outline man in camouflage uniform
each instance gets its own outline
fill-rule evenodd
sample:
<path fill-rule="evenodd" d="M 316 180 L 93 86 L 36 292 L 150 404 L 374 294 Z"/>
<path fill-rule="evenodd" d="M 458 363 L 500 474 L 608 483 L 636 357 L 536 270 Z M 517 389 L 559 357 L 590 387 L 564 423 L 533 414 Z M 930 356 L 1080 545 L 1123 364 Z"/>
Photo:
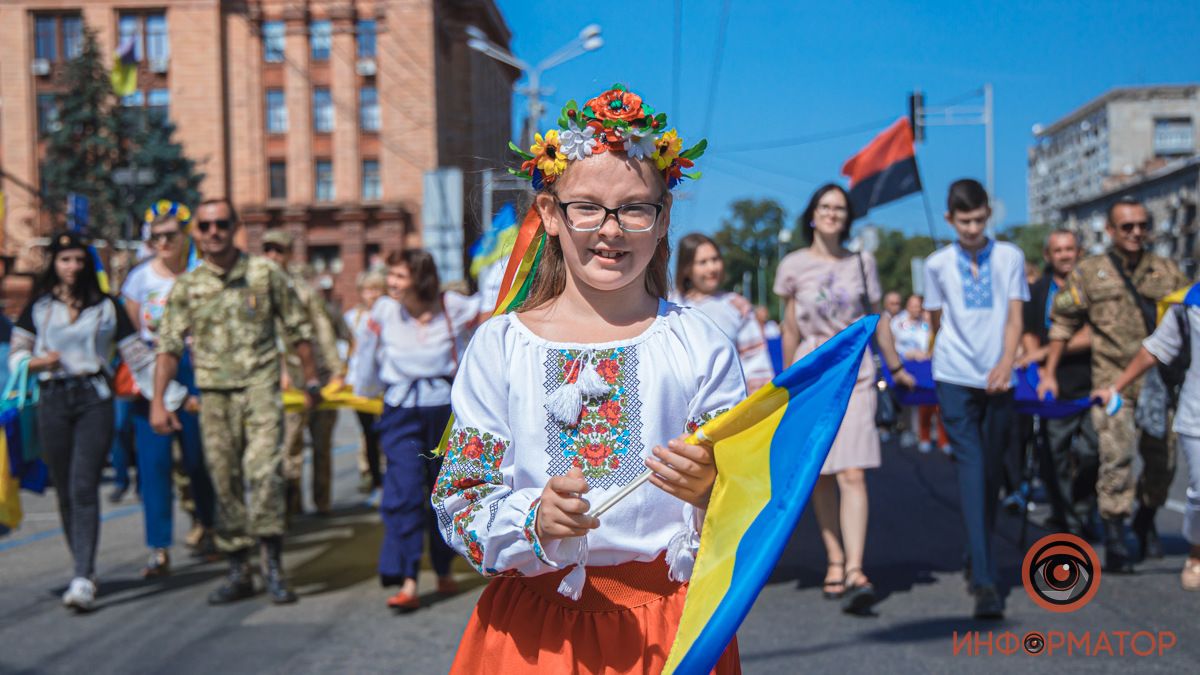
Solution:
<path fill-rule="evenodd" d="M 285 450 L 284 473 L 287 483 L 286 489 L 288 515 L 296 515 L 302 512 L 301 478 L 303 469 L 304 429 L 308 428 L 312 441 L 312 496 L 318 514 L 327 515 L 331 508 L 332 455 L 332 436 L 337 417 L 337 410 L 314 410 L 307 412 L 286 413 L 285 418 L 284 446 Z M 286 230 L 276 229 L 266 233 L 263 238 L 264 256 L 279 265 L 287 275 L 313 328 L 316 348 L 315 352 L 318 377 L 323 382 L 343 379 L 346 373 L 337 349 L 336 321 L 328 312 L 327 305 L 300 270 L 288 270 L 288 264 L 293 254 L 293 239 Z M 285 388 L 301 381 L 302 376 L 300 360 L 294 350 L 288 349 L 285 356 L 283 384 Z"/>
<path fill-rule="evenodd" d="M 307 402 L 310 407 L 319 391 L 311 344 L 312 328 L 286 277 L 271 261 L 243 254 L 233 244 L 239 222 L 227 200 L 211 200 L 197 207 L 195 225 L 204 262 L 194 270 L 180 276 L 172 289 L 160 325 L 151 424 L 159 434 L 178 428 L 178 419 L 166 409 L 163 398 L 167 383 L 175 376 L 186 336 L 190 335 L 196 383 L 201 392 L 200 423 L 206 459 L 218 498 L 217 545 L 230 559 L 229 577 L 208 598 L 210 604 L 225 604 L 255 594 L 247 559 L 256 540 L 260 543 L 266 589 L 274 603 L 294 602 L 296 598 L 285 581 L 280 560 L 285 523 L 285 509 L 281 443 L 282 413 L 277 326 L 282 326 L 286 340 L 296 346 L 309 385 Z M 249 506 L 244 496 L 244 481 L 250 485 Z"/>
<path fill-rule="evenodd" d="M 1109 210 L 1106 229 L 1112 245 L 1105 254 L 1090 257 L 1079 263 L 1068 279 L 1067 287 L 1056 296 L 1052 311 L 1049 350 L 1039 393 L 1059 394 L 1055 374 L 1067 341 L 1086 323 L 1092 326 L 1092 376 L 1095 389 L 1109 387 L 1137 353 L 1147 332 L 1143 309 L 1188 283 L 1174 262 L 1145 250 L 1151 227 L 1147 210 L 1137 201 L 1127 198 L 1115 202 Z M 1156 509 L 1165 503 L 1175 468 L 1174 443 L 1135 430 L 1135 408 L 1142 382 L 1134 382 L 1121 393 L 1125 405 L 1111 418 L 1102 408 L 1092 408 L 1092 418 L 1099 437 L 1100 462 L 1097 489 L 1099 510 L 1105 524 L 1107 570 L 1120 573 L 1132 572 L 1132 558 L 1124 543 L 1124 520 L 1131 514 L 1135 495 L 1140 506 L 1132 526 L 1141 544 L 1141 556 L 1162 556 L 1153 520 Z M 1135 441 L 1145 467 L 1135 487 L 1132 464 Z M 1122 277 L 1122 269 L 1142 297 L 1135 300 Z"/>

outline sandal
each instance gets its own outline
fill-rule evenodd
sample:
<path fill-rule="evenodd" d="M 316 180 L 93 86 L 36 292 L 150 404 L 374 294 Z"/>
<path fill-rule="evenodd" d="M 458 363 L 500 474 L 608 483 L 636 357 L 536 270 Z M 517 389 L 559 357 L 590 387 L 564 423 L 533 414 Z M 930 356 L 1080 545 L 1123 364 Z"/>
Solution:
<path fill-rule="evenodd" d="M 845 591 L 845 574 L 844 571 L 842 579 L 834 580 L 824 580 L 822 587 L 823 595 L 826 600 L 835 600 L 841 598 Z M 842 562 L 830 562 L 826 567 L 830 569 L 835 568 L 840 568 L 844 566 L 844 561 Z"/>
<path fill-rule="evenodd" d="M 152 550 L 147 566 L 141 570 L 141 578 L 148 579 L 168 576 L 170 573 L 170 563 L 168 550 L 164 548 L 157 548 Z"/>
<path fill-rule="evenodd" d="M 847 587 L 842 600 L 842 609 L 845 613 L 862 615 L 869 614 L 871 608 L 877 600 L 875 590 L 872 584 L 867 580 L 860 567 L 846 569 L 846 577 Z M 849 581 L 855 572 L 861 583 L 850 585 Z"/>

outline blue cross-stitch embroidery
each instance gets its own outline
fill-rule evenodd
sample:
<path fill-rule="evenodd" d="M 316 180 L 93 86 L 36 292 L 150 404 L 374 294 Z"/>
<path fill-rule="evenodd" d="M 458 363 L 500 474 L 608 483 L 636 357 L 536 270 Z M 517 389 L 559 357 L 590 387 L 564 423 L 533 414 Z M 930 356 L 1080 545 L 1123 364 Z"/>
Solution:
<path fill-rule="evenodd" d="M 956 244 L 956 258 L 962 283 L 964 307 L 968 309 L 991 309 L 993 305 L 993 295 L 991 265 L 991 258 L 994 242 L 989 240 L 986 246 L 977 253 L 978 276 L 971 275 L 971 258 L 961 247 Z"/>

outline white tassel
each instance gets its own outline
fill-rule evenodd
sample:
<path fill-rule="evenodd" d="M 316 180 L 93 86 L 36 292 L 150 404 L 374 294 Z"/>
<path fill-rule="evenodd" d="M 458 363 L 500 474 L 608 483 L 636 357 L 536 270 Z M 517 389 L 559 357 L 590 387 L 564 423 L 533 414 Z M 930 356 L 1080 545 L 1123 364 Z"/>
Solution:
<path fill-rule="evenodd" d="M 683 582 L 690 580 L 693 571 L 695 560 L 694 548 L 698 545 L 695 534 L 689 526 L 685 526 L 674 534 L 669 542 L 666 557 L 669 568 L 669 577 L 672 581 Z"/>
<path fill-rule="evenodd" d="M 582 393 L 578 384 L 568 382 L 561 386 L 547 398 L 546 404 L 549 412 L 552 417 L 568 427 L 573 427 L 577 425 L 582 411 L 583 401 Z"/>
<path fill-rule="evenodd" d="M 588 545 L 586 537 L 578 537 L 580 550 L 579 559 L 575 566 L 564 578 L 557 589 L 558 593 L 574 601 L 578 601 L 582 595 L 582 591 L 586 581 L 586 566 L 588 558 Z"/>
<path fill-rule="evenodd" d="M 592 356 L 589 352 L 588 360 L 583 367 L 577 380 L 582 395 L 591 398 L 607 395 L 610 391 L 608 383 L 600 376 L 595 367 Z"/>

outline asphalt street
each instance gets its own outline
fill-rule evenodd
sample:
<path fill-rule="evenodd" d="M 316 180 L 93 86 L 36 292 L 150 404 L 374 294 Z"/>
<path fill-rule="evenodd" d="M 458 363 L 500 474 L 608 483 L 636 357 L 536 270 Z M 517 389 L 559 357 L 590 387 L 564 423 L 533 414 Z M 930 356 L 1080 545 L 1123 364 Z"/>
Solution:
<path fill-rule="evenodd" d="M 382 532 L 377 515 L 356 491 L 357 425 L 351 416 L 343 415 L 336 433 L 335 513 L 329 517 L 306 516 L 296 522 L 287 543 L 286 566 L 301 599 L 295 606 L 273 607 L 261 597 L 226 607 L 208 608 L 204 599 L 223 574 L 223 564 L 192 561 L 181 544 L 173 550 L 174 574 L 162 581 L 144 582 L 137 574 L 146 557 L 140 505 L 132 493 L 119 504 L 105 504 L 98 564 L 101 597 L 95 612 L 75 616 L 62 608 L 58 600 L 69 578 L 69 564 L 52 496 L 26 496 L 27 521 L 22 528 L 0 540 L 0 673 L 221 673 L 445 673 L 484 581 L 460 560 L 455 569 L 465 592 L 450 599 L 426 594 L 424 608 L 412 614 L 395 616 L 384 605 L 387 594 L 375 578 L 375 561 Z M 925 455 L 888 444 L 882 469 L 869 474 L 871 513 L 865 568 L 883 597 L 872 617 L 846 616 L 820 595 L 825 563 L 812 514 L 805 515 L 774 574 L 738 633 L 745 673 L 838 672 L 940 673 L 963 672 L 1200 672 L 1200 594 L 1181 591 L 1177 577 L 1187 548 L 1180 535 L 1184 469 L 1176 478 L 1170 507 L 1158 515 L 1168 557 L 1140 565 L 1136 576 L 1103 576 L 1096 598 L 1076 613 L 1051 613 L 1034 604 L 1019 584 L 1021 522 L 1017 517 L 1002 514 L 996 546 L 1002 577 L 1009 584 L 1007 620 L 999 623 L 973 622 L 962 576 L 962 539 L 953 466 L 941 453 Z M 1007 633 L 1019 638 L 1034 632 L 1112 637 L 1114 655 L 1010 652 Z M 1163 655 L 1137 656 L 1128 644 L 1119 656 L 1115 636 L 1124 632 L 1174 633 L 1176 641 Z M 993 650 L 955 648 L 955 637 L 973 631 L 993 634 Z M 181 540 L 189 523 L 181 512 L 176 519 L 176 540 Z M 1033 523 L 1027 532 L 1026 547 L 1045 533 Z M 425 570 L 421 588 L 433 589 L 432 574 Z"/>

